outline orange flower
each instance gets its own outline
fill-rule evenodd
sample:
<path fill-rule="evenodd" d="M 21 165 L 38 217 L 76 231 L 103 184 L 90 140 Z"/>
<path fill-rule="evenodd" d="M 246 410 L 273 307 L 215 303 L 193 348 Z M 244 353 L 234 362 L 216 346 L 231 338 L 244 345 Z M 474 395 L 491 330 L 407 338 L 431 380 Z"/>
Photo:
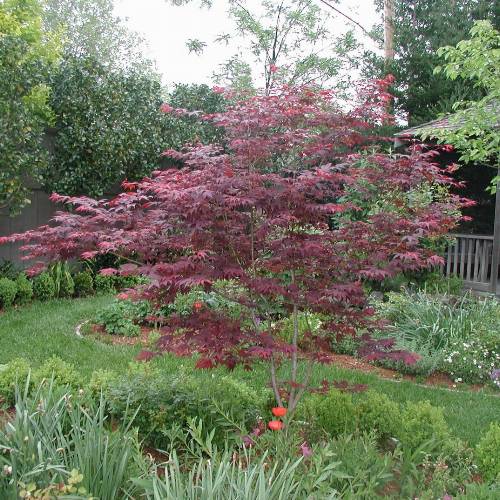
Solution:
<path fill-rule="evenodd" d="M 277 431 L 281 430 L 283 428 L 283 424 L 281 421 L 275 420 L 271 420 L 273 421 L 268 422 L 268 426 L 270 430 Z"/>
<path fill-rule="evenodd" d="M 287 409 L 284 407 L 278 406 L 280 407 L 276 407 L 272 408 L 272 412 L 274 416 L 279 417 L 284 417 L 287 413 Z"/>
<path fill-rule="evenodd" d="M 203 306 L 203 302 L 199 301 L 195 301 L 193 304 L 193 308 L 197 311 L 201 310 Z"/>

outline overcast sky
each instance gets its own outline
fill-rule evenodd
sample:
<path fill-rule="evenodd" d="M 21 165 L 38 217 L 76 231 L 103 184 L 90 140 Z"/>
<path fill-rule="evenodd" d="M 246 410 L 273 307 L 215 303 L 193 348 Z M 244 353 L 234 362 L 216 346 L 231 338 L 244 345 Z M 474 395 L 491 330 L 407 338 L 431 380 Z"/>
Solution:
<path fill-rule="evenodd" d="M 171 6 L 166 0 L 115 0 L 115 9 L 118 16 L 127 19 L 128 26 L 142 35 L 148 43 L 148 56 L 156 62 L 157 68 L 163 77 L 164 83 L 178 82 L 193 83 L 211 83 L 211 77 L 214 70 L 220 64 L 235 53 L 234 46 L 210 43 L 220 34 L 230 32 L 233 25 L 226 15 L 227 0 L 213 0 L 213 7 L 209 9 L 200 9 L 198 0 L 194 0 L 193 4 L 180 7 Z M 364 26 L 369 28 L 380 19 L 371 0 L 342 0 L 340 7 Z M 185 44 L 188 39 L 200 39 L 208 44 L 202 55 L 189 54 Z M 332 28 L 335 33 L 343 32 L 352 27 L 345 19 L 337 15 L 332 22 Z M 248 0 L 244 2 L 251 8 L 260 5 L 260 0 Z M 361 38 L 362 34 L 357 28 L 356 32 Z"/>

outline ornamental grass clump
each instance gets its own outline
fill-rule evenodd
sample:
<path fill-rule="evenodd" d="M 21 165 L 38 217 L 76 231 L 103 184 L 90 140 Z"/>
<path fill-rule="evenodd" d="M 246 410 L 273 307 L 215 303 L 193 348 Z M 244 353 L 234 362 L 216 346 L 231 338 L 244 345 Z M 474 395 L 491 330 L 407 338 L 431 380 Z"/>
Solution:
<path fill-rule="evenodd" d="M 373 143 L 373 126 L 387 121 L 388 80 L 364 84 L 351 111 L 341 111 L 332 92 L 315 88 L 286 86 L 270 95 L 256 95 L 239 102 L 229 102 L 226 112 L 199 117 L 225 130 L 225 146 L 201 144 L 163 153 L 180 166 L 156 172 L 139 182 L 123 182 L 123 192 L 109 201 L 53 195 L 52 201 L 72 206 L 74 210 L 59 212 L 51 226 L 24 234 L 1 238 L 0 242 L 24 242 L 25 257 L 36 260 L 89 259 L 109 252 L 129 260 L 114 271 L 101 270 L 101 274 L 143 274 L 150 282 L 137 286 L 137 293 L 160 307 L 175 301 L 176 295 L 198 287 L 209 293 L 219 280 L 234 280 L 242 289 L 230 298 L 249 312 L 240 318 L 206 307 L 193 307 L 187 315 L 171 315 L 158 343 L 159 349 L 182 355 L 199 353 L 198 367 L 207 369 L 220 365 L 232 368 L 241 363 L 246 369 L 256 360 L 267 361 L 276 405 L 283 406 L 285 400 L 291 415 L 309 385 L 309 374 L 301 379 L 298 364 L 303 358 L 322 361 L 333 340 L 377 327 L 363 287 L 363 280 L 383 280 L 406 270 L 419 270 L 443 263 L 428 242 L 437 241 L 456 226 L 463 200 L 441 188 L 424 203 L 414 203 L 412 193 L 424 183 L 446 188 L 452 182 L 447 171 L 434 162 L 435 153 L 415 147 L 407 156 L 359 152 Z M 309 312 L 327 315 L 322 334 L 313 337 L 308 353 L 298 350 L 298 315 Z M 293 333 L 289 342 L 284 341 L 274 327 L 277 320 L 292 315 Z M 289 361 L 290 374 L 280 381 L 277 375 L 278 364 Z M 371 351 L 363 351 L 376 360 L 389 354 L 373 345 Z M 397 352 L 390 355 L 409 362 L 416 361 L 409 353 Z M 165 107 L 164 111 L 183 117 L 189 112 Z M 42 263 L 32 271 L 41 271 Z"/>

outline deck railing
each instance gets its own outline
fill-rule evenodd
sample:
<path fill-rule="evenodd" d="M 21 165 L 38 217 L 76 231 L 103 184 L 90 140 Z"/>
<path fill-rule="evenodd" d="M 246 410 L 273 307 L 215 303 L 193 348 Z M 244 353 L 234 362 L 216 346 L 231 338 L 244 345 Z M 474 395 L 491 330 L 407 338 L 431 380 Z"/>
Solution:
<path fill-rule="evenodd" d="M 444 270 L 447 276 L 454 275 L 458 276 L 464 280 L 464 285 L 472 290 L 498 292 L 499 282 L 499 269 L 492 269 L 492 265 L 493 235 L 487 235 L 454 234 L 455 240 L 448 247 L 445 256 L 446 264 L 445 262 Z"/>

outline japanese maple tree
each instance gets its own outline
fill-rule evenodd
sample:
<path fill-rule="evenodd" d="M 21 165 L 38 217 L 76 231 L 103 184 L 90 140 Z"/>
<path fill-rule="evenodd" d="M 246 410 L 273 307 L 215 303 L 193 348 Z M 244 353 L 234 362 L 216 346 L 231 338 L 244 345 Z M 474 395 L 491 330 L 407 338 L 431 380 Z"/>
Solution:
<path fill-rule="evenodd" d="M 382 280 L 404 270 L 424 268 L 442 263 L 428 243 L 441 237 L 456 225 L 462 200 L 442 188 L 451 182 L 446 172 L 433 162 L 433 153 L 415 149 L 407 155 L 388 155 L 375 151 L 371 134 L 374 125 L 386 120 L 387 81 L 361 87 L 359 103 L 349 112 L 337 108 L 332 92 L 311 88 L 284 88 L 274 95 L 253 97 L 233 105 L 224 113 L 200 117 L 224 128 L 225 145 L 192 145 L 181 151 L 166 151 L 168 156 L 178 161 L 182 167 L 159 171 L 137 183 L 123 182 L 124 192 L 110 201 L 53 195 L 52 200 L 66 204 L 72 210 L 59 212 L 50 225 L 2 240 L 24 242 L 25 258 L 49 260 L 93 257 L 99 254 L 113 253 L 130 258 L 130 264 L 103 273 L 144 273 L 152 282 L 136 291 L 159 305 L 172 301 L 178 293 L 200 286 L 209 291 L 218 280 L 231 280 L 238 285 L 227 292 L 229 299 L 242 305 L 241 318 L 228 317 L 221 311 L 198 304 L 190 316 L 169 316 L 158 347 L 180 354 L 199 353 L 198 367 L 207 368 L 220 364 L 232 367 L 239 363 L 249 367 L 253 359 L 268 359 L 276 402 L 282 406 L 282 387 L 275 372 L 281 360 L 291 358 L 287 398 L 288 409 L 292 412 L 309 383 L 308 378 L 298 381 L 299 358 L 320 359 L 328 352 L 329 338 L 369 331 L 376 324 L 363 287 L 364 280 Z M 307 353 L 298 352 L 298 315 L 319 312 L 328 315 L 327 334 L 309 338 L 314 348 Z M 275 324 L 278 314 L 293 315 L 293 340 L 288 344 L 278 337 Z M 372 343 L 366 354 L 376 358 L 386 354 L 379 343 Z M 437 196 L 419 197 L 422 186 L 434 186 Z M 390 356 L 411 361 L 407 353 L 391 352 Z M 166 106 L 164 112 L 185 113 Z M 35 272 L 45 264 L 35 264 Z"/>

